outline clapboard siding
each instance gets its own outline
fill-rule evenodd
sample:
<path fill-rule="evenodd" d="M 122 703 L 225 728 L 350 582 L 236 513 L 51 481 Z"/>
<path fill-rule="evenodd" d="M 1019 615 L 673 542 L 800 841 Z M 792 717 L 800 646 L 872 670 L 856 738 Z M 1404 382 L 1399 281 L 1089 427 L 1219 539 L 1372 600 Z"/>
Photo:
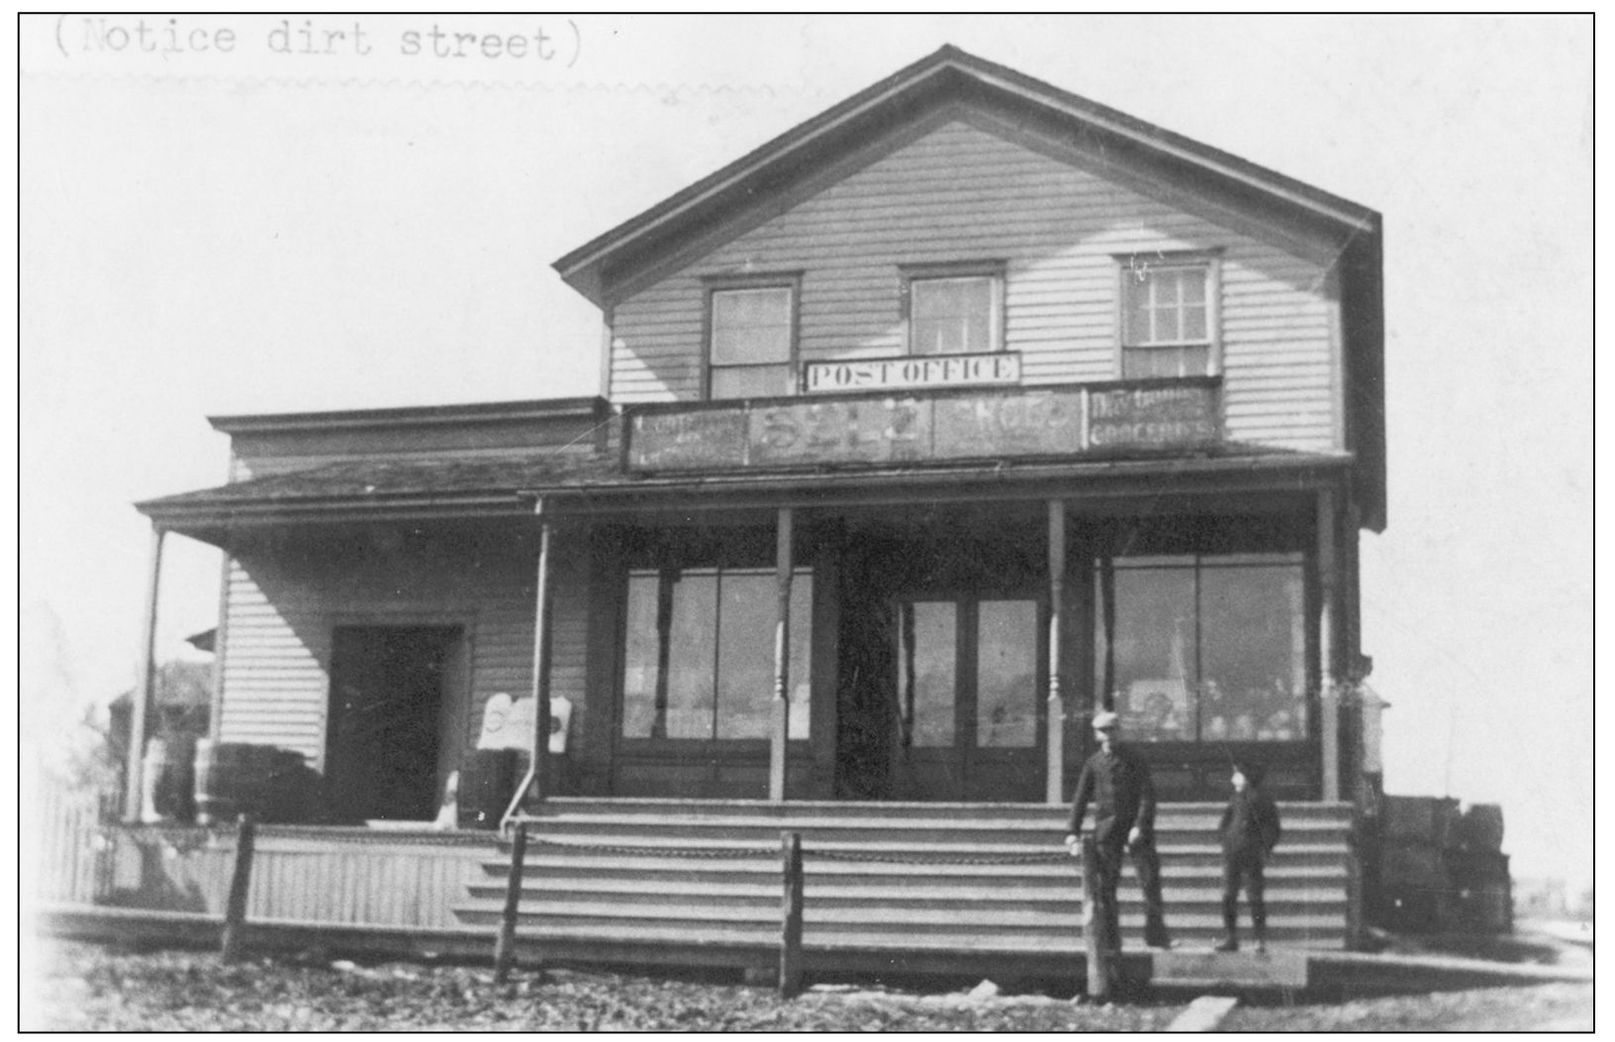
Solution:
<path fill-rule="evenodd" d="M 705 277 L 801 270 L 799 357 L 805 361 L 894 355 L 904 351 L 899 265 L 954 260 L 992 259 L 1006 261 L 1004 346 L 1022 353 L 1024 378 L 1029 384 L 1118 378 L 1118 254 L 1184 250 L 1220 250 L 1222 330 L 1228 436 L 1309 449 L 1336 447 L 1333 291 L 1325 267 L 959 121 L 954 121 L 877 161 L 614 306 L 609 392 L 618 403 L 698 398 L 702 381 Z"/>
<path fill-rule="evenodd" d="M 468 745 L 475 740 L 485 699 L 497 691 L 519 696 L 531 692 L 536 554 L 531 536 L 517 532 L 444 532 L 398 554 L 363 553 L 352 538 L 322 540 L 311 535 L 298 547 L 259 552 L 243 548 L 233 557 L 229 573 L 220 739 L 270 743 L 300 751 L 317 767 L 323 769 L 332 628 L 339 625 L 463 624 L 470 642 L 469 689 L 463 711 Z M 562 536 L 554 541 L 552 568 L 552 692 L 575 703 L 575 729 L 585 714 L 587 574 L 580 542 Z"/>

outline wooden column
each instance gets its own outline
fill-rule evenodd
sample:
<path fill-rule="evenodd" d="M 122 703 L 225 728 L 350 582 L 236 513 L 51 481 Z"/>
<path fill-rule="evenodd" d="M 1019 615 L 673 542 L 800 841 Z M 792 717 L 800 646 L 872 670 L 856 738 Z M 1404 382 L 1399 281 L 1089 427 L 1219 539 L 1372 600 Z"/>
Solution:
<path fill-rule="evenodd" d="M 541 801 L 545 796 L 545 769 L 547 758 L 550 717 L 548 668 L 549 650 L 548 643 L 549 560 L 551 549 L 552 525 L 543 517 L 543 502 L 540 498 L 535 504 L 535 513 L 540 519 L 540 543 L 535 582 L 535 616 L 531 691 L 535 701 L 534 726 L 530 765 L 527 774 L 517 787 L 501 821 L 501 825 L 508 824 L 515 815 L 529 790 L 533 789 Z"/>
<path fill-rule="evenodd" d="M 125 818 L 132 823 L 139 820 L 142 807 L 142 762 L 149 711 L 154 694 L 156 669 L 155 654 L 155 637 L 160 587 L 160 573 L 165 533 L 161 527 L 153 526 L 150 544 L 148 588 L 144 613 L 139 673 L 132 697 L 129 738 L 126 761 Z"/>
<path fill-rule="evenodd" d="M 548 780 L 546 775 L 550 726 L 549 639 L 548 624 L 552 525 L 543 516 L 543 504 L 541 498 L 534 506 L 540 517 L 540 545 L 535 586 L 535 618 L 532 691 L 535 702 L 535 721 L 532 760 L 533 784 L 536 797 L 540 800 L 545 799 Z"/>
<path fill-rule="evenodd" d="M 790 599 L 793 568 L 793 508 L 783 507 L 778 510 L 776 552 L 777 607 L 774 652 L 773 699 L 774 716 L 770 751 L 769 798 L 774 801 L 784 801 L 785 795 L 787 743 L 789 736 L 789 709 Z"/>
<path fill-rule="evenodd" d="M 210 696 L 210 709 L 208 721 L 208 738 L 215 742 L 221 739 L 228 629 L 232 557 L 227 550 L 222 552 L 221 569 L 211 675 L 212 690 Z"/>
<path fill-rule="evenodd" d="M 1338 569 L 1335 534 L 1336 526 L 1334 493 L 1328 489 L 1318 493 L 1316 519 L 1318 584 L 1319 588 L 1319 638 L 1321 742 L 1323 800 L 1332 802 L 1340 800 L 1340 718 L 1336 685 L 1337 669 Z"/>
<path fill-rule="evenodd" d="M 1064 628 L 1066 561 L 1066 512 L 1064 501 L 1052 500 L 1048 504 L 1048 558 L 1050 609 L 1048 641 L 1048 686 L 1046 708 L 1046 803 L 1057 804 L 1063 802 L 1064 736 L 1064 703 L 1062 689 L 1062 636 Z"/>

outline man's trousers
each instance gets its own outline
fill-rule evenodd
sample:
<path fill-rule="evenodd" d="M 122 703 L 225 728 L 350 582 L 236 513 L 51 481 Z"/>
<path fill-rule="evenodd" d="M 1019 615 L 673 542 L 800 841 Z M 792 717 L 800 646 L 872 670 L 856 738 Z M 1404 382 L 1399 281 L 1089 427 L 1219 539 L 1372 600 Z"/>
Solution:
<path fill-rule="evenodd" d="M 1107 844 L 1096 848 L 1096 872 L 1098 893 L 1094 895 L 1095 905 L 1093 920 L 1101 946 L 1112 951 L 1121 950 L 1117 893 L 1124 849 L 1123 845 Z M 1152 839 L 1147 839 L 1131 848 L 1132 861 L 1142 889 L 1145 906 L 1145 943 L 1152 946 L 1164 946 L 1168 939 L 1164 916 L 1159 857 Z"/>
<path fill-rule="evenodd" d="M 1248 897 L 1255 938 L 1265 939 L 1266 919 L 1264 893 L 1263 859 L 1259 854 L 1252 852 L 1224 852 L 1222 910 L 1224 926 L 1228 936 L 1233 937 L 1236 931 L 1238 898 L 1242 883 Z"/>

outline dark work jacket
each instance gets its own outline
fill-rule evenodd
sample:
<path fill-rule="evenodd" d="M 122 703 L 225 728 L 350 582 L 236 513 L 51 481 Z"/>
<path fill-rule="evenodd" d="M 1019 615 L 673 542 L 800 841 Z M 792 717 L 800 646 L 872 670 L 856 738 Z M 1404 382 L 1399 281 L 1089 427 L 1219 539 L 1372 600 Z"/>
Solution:
<path fill-rule="evenodd" d="M 1073 834 L 1080 833 L 1088 802 L 1092 799 L 1095 805 L 1093 835 L 1097 844 L 1124 847 L 1130 830 L 1136 825 L 1146 841 L 1152 840 L 1156 806 L 1156 799 L 1148 767 L 1141 757 L 1126 746 L 1117 746 L 1113 754 L 1097 750 L 1084 764 L 1074 795 L 1067 831 Z"/>
<path fill-rule="evenodd" d="M 1219 836 L 1225 852 L 1231 856 L 1268 855 L 1277 843 L 1281 833 L 1279 814 L 1273 801 L 1256 787 L 1248 786 L 1245 791 L 1233 793 L 1223 814 L 1219 827 Z"/>

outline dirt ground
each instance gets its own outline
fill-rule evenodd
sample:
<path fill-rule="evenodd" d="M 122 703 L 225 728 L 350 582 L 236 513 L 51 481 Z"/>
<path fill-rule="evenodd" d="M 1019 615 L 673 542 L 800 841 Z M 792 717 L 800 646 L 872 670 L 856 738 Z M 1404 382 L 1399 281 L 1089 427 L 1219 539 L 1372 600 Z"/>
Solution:
<path fill-rule="evenodd" d="M 189 951 L 136 952 L 86 944 L 58 944 L 43 956 L 33 1007 L 24 1004 L 23 1027 L 42 1030 L 277 1031 L 397 1030 L 802 1031 L 1125 1031 L 1160 1029 L 1172 1021 L 1184 1002 L 1096 1007 L 1040 994 L 971 999 L 965 992 L 933 994 L 839 985 L 817 989 L 783 1003 L 772 988 L 715 981 L 562 969 L 516 973 L 506 985 L 495 985 L 488 968 L 396 962 L 365 964 L 322 958 L 258 958 L 226 967 L 213 953 Z"/>
<path fill-rule="evenodd" d="M 1240 1006 L 1223 1025 L 1223 1031 L 1456 1031 L 1460 1032 L 1529 1031 L 1592 1031 L 1594 1024 L 1594 992 L 1592 984 L 1555 983 L 1542 985 L 1498 987 L 1398 997 L 1354 1000 L 1332 1005 L 1304 1005 L 1291 1008 Z"/>
<path fill-rule="evenodd" d="M 1132 1031 L 1160 1030 L 1169 1024 L 1191 996 L 1180 995 L 1098 1007 L 1056 995 L 902 990 L 875 986 L 825 985 L 782 1003 L 771 988 L 721 981 L 570 969 L 518 971 L 506 985 L 495 985 L 488 968 L 403 962 L 359 963 L 317 955 L 252 959 L 226 966 L 211 951 L 137 951 L 90 944 L 58 943 L 37 951 L 37 982 L 23 990 L 21 1027 L 34 1030 L 222 1030 L 317 1031 L 355 1030 Z M 1439 1030 L 1590 1030 L 1594 1024 L 1592 984 L 1550 984 L 1323 1003 L 1241 1006 L 1224 1027 L 1230 1030 L 1328 1031 Z"/>

